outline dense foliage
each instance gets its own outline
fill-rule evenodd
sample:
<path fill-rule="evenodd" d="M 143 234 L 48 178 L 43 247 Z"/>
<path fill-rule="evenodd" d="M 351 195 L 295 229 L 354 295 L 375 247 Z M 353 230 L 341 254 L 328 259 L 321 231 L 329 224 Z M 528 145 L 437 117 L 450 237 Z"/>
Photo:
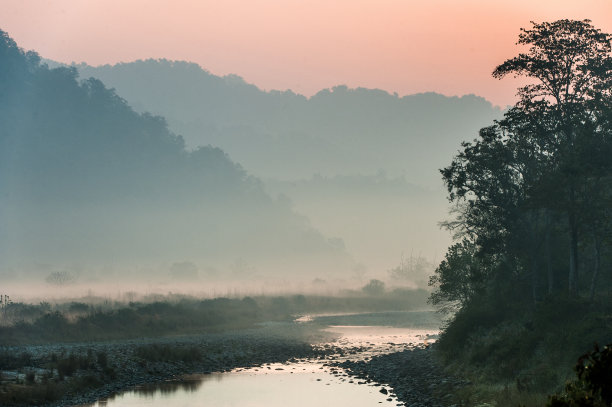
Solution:
<path fill-rule="evenodd" d="M 553 371 L 558 364 L 574 357 L 593 341 L 606 341 L 612 333 L 612 325 L 607 317 L 611 303 L 612 276 L 603 272 L 612 266 L 612 77 L 611 36 L 593 27 L 589 21 L 560 20 L 549 23 L 533 23 L 533 28 L 521 30 L 518 43 L 528 50 L 496 67 L 493 75 L 498 78 L 510 75 L 526 77 L 529 84 L 518 90 L 519 101 L 502 119 L 481 130 L 477 140 L 463 143 L 459 154 L 441 171 L 456 216 L 445 224 L 461 241 L 450 248 L 431 280 L 436 289 L 430 300 L 435 304 L 449 306 L 457 312 L 439 342 L 441 353 L 487 368 L 488 379 L 515 378 L 527 372 L 542 378 L 535 365 L 541 362 Z"/>
<path fill-rule="evenodd" d="M 576 373 L 577 378 L 566 385 L 566 392 L 561 395 L 554 395 L 549 399 L 548 407 L 571 407 L 612 406 L 612 373 L 612 349 L 611 345 L 604 346 L 601 350 L 596 344 L 595 349 L 581 356 L 578 361 L 574 369 Z"/>

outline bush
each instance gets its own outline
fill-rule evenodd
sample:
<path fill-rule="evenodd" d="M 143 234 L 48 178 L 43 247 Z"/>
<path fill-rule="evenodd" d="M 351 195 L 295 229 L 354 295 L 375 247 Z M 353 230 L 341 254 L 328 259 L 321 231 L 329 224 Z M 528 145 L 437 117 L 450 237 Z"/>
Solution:
<path fill-rule="evenodd" d="M 54 355 L 56 357 L 51 359 L 56 359 L 55 366 L 58 371 L 60 378 L 62 378 L 65 376 L 72 376 L 76 371 L 80 369 L 84 370 L 92 367 L 92 362 L 89 357 L 81 355 L 77 355 L 72 353 L 66 358 L 59 358 Z"/>
<path fill-rule="evenodd" d="M 383 295 L 385 290 L 385 286 L 384 282 L 381 281 L 376 279 L 371 279 L 362 289 L 362 291 L 366 294 L 372 296 L 378 296 Z"/>
<path fill-rule="evenodd" d="M 32 362 L 32 355 L 27 352 L 23 352 L 19 354 L 15 354 L 6 350 L 2 350 L 4 351 L 0 351 L 0 370 L 10 370 L 17 369 L 23 367 L 30 366 Z"/>
<path fill-rule="evenodd" d="M 577 376 L 575 380 L 567 384 L 564 394 L 551 396 L 547 406 L 550 407 L 600 407 L 612 405 L 612 344 L 600 349 L 596 344 L 593 351 L 585 354 L 580 357 L 574 369 Z"/>
<path fill-rule="evenodd" d="M 28 371 L 25 376 L 25 380 L 26 384 L 30 384 L 30 385 L 35 383 L 35 372 L 33 371 Z"/>
<path fill-rule="evenodd" d="M 108 365 L 108 360 L 106 352 L 101 351 L 97 353 L 97 361 L 98 365 L 102 368 L 106 368 Z"/>

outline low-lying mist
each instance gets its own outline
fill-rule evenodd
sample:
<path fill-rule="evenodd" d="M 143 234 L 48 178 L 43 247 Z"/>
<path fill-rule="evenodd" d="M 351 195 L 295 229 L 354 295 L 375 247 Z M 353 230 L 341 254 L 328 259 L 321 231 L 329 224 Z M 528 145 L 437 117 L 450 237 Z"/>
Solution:
<path fill-rule="evenodd" d="M 427 279 L 449 239 L 436 225 L 446 215 L 442 190 L 428 180 L 431 174 L 416 172 L 416 165 L 425 159 L 433 173 L 450 127 L 466 130 L 478 124 L 464 122 L 462 111 L 477 111 L 477 121 L 500 112 L 479 98 L 446 98 L 436 94 L 402 98 L 380 91 L 339 87 L 323 92 L 310 99 L 289 93 L 264 92 L 239 80 L 215 78 L 194 65 L 157 61 L 93 70 L 86 66 L 49 68 L 34 52 L 24 52 L 4 32 L 1 43 L 4 91 L 0 95 L 0 267 L 3 291 L 24 300 L 87 294 L 119 297 L 128 292 L 146 294 L 176 292 L 204 297 L 306 293 L 336 295 L 344 290 L 360 290 L 374 280 L 392 287 L 427 288 Z M 180 76 L 173 97 L 143 105 L 144 90 L 132 76 L 143 69 L 143 78 L 155 70 L 165 74 L 149 85 L 161 92 Z M 420 114 L 438 103 L 451 125 Z M 203 91 L 198 99 L 187 91 L 181 71 L 190 70 L 189 80 Z M 101 73 L 117 90 L 109 89 L 105 83 L 86 76 Z M 332 161 L 319 160 L 323 152 L 334 153 Z M 213 142 L 231 150 L 231 158 L 223 149 L 205 144 Z M 235 163 L 234 155 L 253 168 Z M 257 107 L 256 114 L 246 109 L 246 104 Z M 167 115 L 171 128 L 164 118 L 146 112 Z M 322 143 L 311 143 L 314 133 Z M 128 103 L 138 105 L 139 114 Z M 286 115 L 278 113 L 285 105 Z"/>

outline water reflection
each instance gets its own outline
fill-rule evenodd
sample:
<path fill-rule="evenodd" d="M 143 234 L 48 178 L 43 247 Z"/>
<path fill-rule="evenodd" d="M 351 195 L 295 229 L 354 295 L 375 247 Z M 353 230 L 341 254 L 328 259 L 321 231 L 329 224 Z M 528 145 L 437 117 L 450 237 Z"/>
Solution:
<path fill-rule="evenodd" d="M 154 396 L 157 394 L 166 395 L 181 391 L 187 393 L 193 393 L 199 389 L 207 379 L 207 375 L 194 375 L 185 377 L 180 380 L 175 380 L 152 384 L 149 384 L 137 387 L 133 390 L 136 395 L 147 396 Z"/>
<path fill-rule="evenodd" d="M 170 396 L 178 392 L 186 395 L 197 392 L 208 379 L 208 375 L 188 375 L 180 379 L 162 382 L 147 384 L 135 387 L 124 393 L 108 397 L 110 398 L 98 400 L 97 403 L 81 406 L 82 407 L 101 407 L 118 406 L 123 405 L 122 399 L 128 394 L 133 398 L 145 401 L 144 405 L 150 405 L 146 401 L 150 401 L 160 397 L 165 400 Z M 221 380 L 219 377 L 217 380 Z"/>
<path fill-rule="evenodd" d="M 93 407 L 130 407 L 134 406 L 161 407 L 208 406 L 227 407 L 284 407 L 289 405 L 297 407 L 336 407 L 342 405 L 361 407 L 377 405 L 402 405 L 393 394 L 390 388 L 352 378 L 339 368 L 326 366 L 324 360 L 299 360 L 292 363 L 272 364 L 246 369 L 237 369 L 231 372 L 187 376 L 179 380 L 141 386 L 117 395 L 107 400 L 99 400 Z M 429 327 L 398 328 L 387 326 L 360 326 L 348 325 L 330 326 L 328 330 L 338 335 L 339 339 L 332 344 L 320 344 L 324 347 L 338 347 L 346 349 L 344 356 L 338 355 L 333 359 L 366 359 L 377 354 L 400 351 L 427 343 L 438 331 Z M 334 322 L 349 322 L 337 318 Z M 353 317 L 348 317 L 354 322 L 359 322 Z M 387 321 L 390 316 L 381 316 Z"/>
<path fill-rule="evenodd" d="M 328 368 L 315 362 L 289 364 L 271 364 L 257 370 L 249 369 L 227 373 L 217 373 L 193 377 L 183 382 L 170 382 L 140 387 L 92 405 L 98 407 L 133 407 L 137 406 L 158 407 L 210 406 L 225 407 L 284 407 L 288 406 L 303 407 L 336 407 L 340 405 L 349 405 L 353 407 L 366 407 L 376 405 L 394 405 L 398 403 L 395 398 L 380 392 L 381 387 L 363 383 L 359 385 L 338 368 Z"/>

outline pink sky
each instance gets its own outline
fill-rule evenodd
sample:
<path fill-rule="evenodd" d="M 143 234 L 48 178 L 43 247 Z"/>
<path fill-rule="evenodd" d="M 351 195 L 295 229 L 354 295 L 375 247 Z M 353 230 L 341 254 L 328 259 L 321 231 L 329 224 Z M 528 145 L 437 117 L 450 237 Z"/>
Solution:
<path fill-rule="evenodd" d="M 99 0 L 0 0 L 0 29 L 8 32 L 23 48 L 36 50 L 44 57 L 63 62 L 86 62 L 93 65 L 130 61 L 152 57 L 194 61 L 216 75 L 234 73 L 264 89 L 290 89 L 306 95 L 340 84 L 382 89 L 402 95 L 433 90 L 448 95 L 478 94 L 498 105 L 514 104 L 517 81 L 512 79 L 496 80 L 489 76 L 495 66 L 519 51 L 515 45 L 520 27 L 529 27 L 529 21 L 550 21 L 562 18 L 591 19 L 596 27 L 612 33 L 612 0 L 431 0 L 427 1 L 393 0 Z"/>

